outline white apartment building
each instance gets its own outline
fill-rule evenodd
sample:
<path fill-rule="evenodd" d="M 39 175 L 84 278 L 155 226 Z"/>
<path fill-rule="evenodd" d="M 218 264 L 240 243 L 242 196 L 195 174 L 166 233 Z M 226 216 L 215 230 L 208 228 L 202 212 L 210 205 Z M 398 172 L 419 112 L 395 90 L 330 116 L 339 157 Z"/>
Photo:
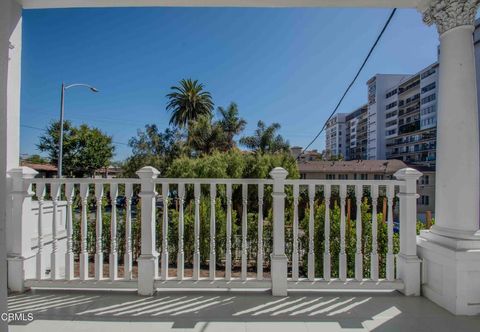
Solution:
<path fill-rule="evenodd" d="M 368 139 L 367 146 L 367 159 L 371 160 L 386 159 L 386 153 L 385 142 L 386 138 L 385 134 L 386 126 L 386 121 L 385 114 L 388 106 L 390 112 L 395 110 L 398 105 L 398 96 L 393 93 L 387 96 L 386 91 L 391 88 L 397 86 L 411 75 L 404 74 L 377 74 L 367 82 L 368 92 L 368 109 L 367 132 Z"/>
<path fill-rule="evenodd" d="M 327 123 L 326 130 L 326 152 L 332 156 L 341 156 L 345 158 L 347 149 L 347 142 L 346 138 L 347 134 L 346 125 L 346 118 L 347 114 L 343 113 L 338 113 L 331 118 Z"/>

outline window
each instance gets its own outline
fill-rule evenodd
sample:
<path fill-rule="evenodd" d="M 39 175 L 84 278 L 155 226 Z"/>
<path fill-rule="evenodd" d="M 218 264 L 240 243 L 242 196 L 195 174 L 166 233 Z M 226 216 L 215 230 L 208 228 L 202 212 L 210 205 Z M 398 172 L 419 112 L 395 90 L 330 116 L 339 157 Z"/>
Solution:
<path fill-rule="evenodd" d="M 436 104 L 433 104 L 429 106 L 422 109 L 421 112 L 422 115 L 427 115 L 431 113 L 436 112 Z"/>
<path fill-rule="evenodd" d="M 375 174 L 374 176 L 374 180 L 383 180 L 384 178 L 384 176 L 383 175 Z"/>
<path fill-rule="evenodd" d="M 421 74 L 421 78 L 424 79 L 429 76 L 435 73 L 436 71 L 436 69 L 434 68 L 432 68 L 428 70 Z"/>
<path fill-rule="evenodd" d="M 391 91 L 386 94 L 386 98 L 390 98 L 392 96 L 397 94 L 397 89 L 395 89 Z"/>
<path fill-rule="evenodd" d="M 386 136 L 388 136 L 395 135 L 396 133 L 396 129 L 394 129 L 386 131 Z"/>
<path fill-rule="evenodd" d="M 327 174 L 326 177 L 328 180 L 335 180 L 335 174 Z"/>
<path fill-rule="evenodd" d="M 339 174 L 339 180 L 348 180 L 348 174 Z"/>
<path fill-rule="evenodd" d="M 360 177 L 361 175 L 361 180 L 368 180 L 368 174 L 361 174 Z"/>
<path fill-rule="evenodd" d="M 397 111 L 396 110 L 392 112 L 386 114 L 386 117 L 387 119 L 393 117 L 397 115 Z"/>
<path fill-rule="evenodd" d="M 396 106 L 397 106 L 397 101 L 395 101 L 391 103 L 386 106 L 386 110 L 388 110 Z"/>
<path fill-rule="evenodd" d="M 434 82 L 422 88 L 421 92 L 422 94 L 432 90 L 435 89 L 436 85 L 436 82 Z"/>
<path fill-rule="evenodd" d="M 435 92 L 434 94 L 432 94 L 426 97 L 422 98 L 421 103 L 422 105 L 431 101 L 435 100 L 436 98 Z"/>
<path fill-rule="evenodd" d="M 421 184 L 424 185 L 428 185 L 429 183 L 429 176 L 427 175 L 423 175 L 425 176 L 422 176 L 421 180 Z"/>
<path fill-rule="evenodd" d="M 422 205 L 429 205 L 429 196 L 423 195 L 420 198 L 421 202 L 419 203 Z"/>

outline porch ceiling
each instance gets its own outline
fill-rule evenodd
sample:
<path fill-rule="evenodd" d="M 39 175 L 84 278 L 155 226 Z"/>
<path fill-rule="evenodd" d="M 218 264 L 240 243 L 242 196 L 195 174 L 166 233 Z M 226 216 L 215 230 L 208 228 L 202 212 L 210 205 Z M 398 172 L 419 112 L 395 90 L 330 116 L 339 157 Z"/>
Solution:
<path fill-rule="evenodd" d="M 379 7 L 416 8 L 422 0 L 17 0 L 22 4 L 25 9 L 62 8 L 87 7 L 146 7 L 150 6 L 191 7 Z"/>

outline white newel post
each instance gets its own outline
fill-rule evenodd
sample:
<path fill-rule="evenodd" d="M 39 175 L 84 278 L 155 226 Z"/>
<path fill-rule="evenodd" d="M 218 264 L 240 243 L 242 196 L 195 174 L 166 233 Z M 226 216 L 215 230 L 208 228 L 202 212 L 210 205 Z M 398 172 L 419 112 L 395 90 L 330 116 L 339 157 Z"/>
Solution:
<path fill-rule="evenodd" d="M 420 295 L 420 268 L 421 262 L 417 255 L 416 242 L 417 201 L 418 195 L 416 189 L 417 180 L 423 175 L 418 171 L 411 168 L 405 168 L 396 172 L 394 175 L 397 179 L 404 182 L 400 186 L 400 190 L 398 194 L 400 209 L 400 251 L 397 257 L 397 278 L 401 279 L 404 283 L 404 289 L 401 291 L 406 295 Z"/>
<path fill-rule="evenodd" d="M 139 195 L 141 199 L 141 254 L 138 260 L 138 295 L 151 295 L 155 292 L 154 283 L 155 278 L 158 274 L 158 258 L 159 254 L 156 250 L 155 228 L 156 218 L 155 209 L 156 195 L 154 179 L 156 179 L 160 173 L 157 169 L 149 166 L 142 168 L 136 173 L 141 180 L 141 191 Z"/>
<path fill-rule="evenodd" d="M 479 228 L 480 206 L 479 132 L 474 46 L 473 41 L 474 21 L 480 0 L 453 0 L 431 1 L 423 0 L 420 8 L 426 25 L 436 25 L 440 38 L 438 106 L 437 122 L 436 183 L 435 223 L 430 230 L 422 231 L 417 240 L 419 256 L 423 259 L 422 278 L 422 293 L 433 301 L 454 313 L 471 315 L 480 313 L 480 236 Z"/>
<path fill-rule="evenodd" d="M 288 174 L 286 170 L 280 167 L 277 167 L 270 172 L 270 175 L 274 181 L 272 197 L 273 197 L 273 250 L 271 258 L 272 294 L 274 296 L 287 296 L 287 257 L 285 253 L 285 233 L 284 229 L 285 209 L 285 180 Z"/>
<path fill-rule="evenodd" d="M 32 212 L 32 195 L 31 186 L 24 181 L 34 178 L 37 172 L 29 167 L 20 167 L 7 172 L 11 179 L 11 204 L 7 216 L 6 234 L 8 234 L 7 239 L 8 287 L 11 291 L 21 292 L 25 290 L 24 282 L 27 277 L 34 278 L 36 271 L 36 252 L 32 251 L 31 244 L 31 240 L 34 235 L 34 230 L 36 226 L 36 219 Z"/>

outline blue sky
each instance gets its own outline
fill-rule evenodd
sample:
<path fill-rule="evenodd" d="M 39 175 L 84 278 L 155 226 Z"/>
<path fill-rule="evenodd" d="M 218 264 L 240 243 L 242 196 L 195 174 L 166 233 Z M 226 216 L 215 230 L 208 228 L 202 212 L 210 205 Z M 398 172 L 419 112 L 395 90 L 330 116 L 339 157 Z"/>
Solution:
<path fill-rule="evenodd" d="M 216 106 L 226 106 L 233 100 L 239 105 L 240 113 L 249 122 L 245 134 L 252 134 L 258 120 L 282 124 L 281 133 L 294 145 L 305 146 L 322 126 L 365 56 L 388 16 L 389 9 L 278 9 L 198 8 L 139 8 L 135 9 L 98 9 L 30 10 L 24 12 L 21 129 L 21 153 L 38 153 L 35 146 L 42 131 L 50 122 L 58 119 L 61 81 L 90 83 L 102 92 L 95 94 L 80 88 L 68 90 L 66 98 L 66 118 L 77 124 L 84 123 L 98 127 L 112 136 L 116 144 L 116 160 L 122 160 L 130 154 L 127 141 L 148 123 L 155 123 L 162 129 L 168 125 L 169 115 L 165 109 L 169 88 L 183 78 L 193 78 L 203 82 L 212 94 Z M 414 73 L 437 60 L 438 35 L 434 27 L 427 27 L 422 23 L 420 14 L 413 10 L 399 10 L 359 79 L 338 111 L 348 112 L 366 102 L 366 81 L 376 73 Z M 311 148 L 323 149 L 324 135 Z"/>

